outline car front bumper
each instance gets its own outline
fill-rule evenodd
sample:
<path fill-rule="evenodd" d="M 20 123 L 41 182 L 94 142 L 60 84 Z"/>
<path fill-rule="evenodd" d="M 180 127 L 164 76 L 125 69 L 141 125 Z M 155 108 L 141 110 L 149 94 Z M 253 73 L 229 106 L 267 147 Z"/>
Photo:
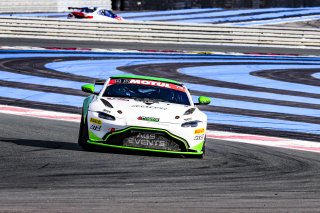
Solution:
<path fill-rule="evenodd" d="M 93 132 L 89 130 L 89 139 L 87 142 L 92 145 L 95 145 L 105 147 L 125 149 L 129 150 L 146 151 L 154 152 L 159 153 L 166 153 L 188 155 L 203 155 L 203 151 L 202 148 L 204 144 L 204 141 L 200 142 L 198 146 L 190 148 L 188 142 L 184 139 L 178 136 L 174 135 L 168 131 L 164 129 L 153 128 L 132 126 L 124 129 L 111 132 L 108 133 L 102 138 L 97 137 Z"/>

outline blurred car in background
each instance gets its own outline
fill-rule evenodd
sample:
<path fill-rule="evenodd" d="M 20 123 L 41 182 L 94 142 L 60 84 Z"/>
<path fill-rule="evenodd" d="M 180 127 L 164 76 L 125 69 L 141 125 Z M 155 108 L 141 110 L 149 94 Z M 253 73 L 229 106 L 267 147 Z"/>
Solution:
<path fill-rule="evenodd" d="M 69 13 L 67 18 L 70 19 L 82 19 L 101 20 L 109 21 L 113 22 L 122 21 L 124 20 L 122 17 L 115 14 L 110 10 L 104 8 L 98 7 L 68 7 L 69 10 L 74 10 L 70 13 Z"/>

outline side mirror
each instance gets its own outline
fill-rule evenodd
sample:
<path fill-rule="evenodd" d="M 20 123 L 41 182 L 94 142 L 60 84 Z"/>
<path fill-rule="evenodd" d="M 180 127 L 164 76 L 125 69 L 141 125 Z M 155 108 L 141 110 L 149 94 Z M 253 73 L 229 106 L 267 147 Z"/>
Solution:
<path fill-rule="evenodd" d="M 200 96 L 198 99 L 198 103 L 195 105 L 207 105 L 211 103 L 211 99 L 208 97 L 204 96 Z"/>
<path fill-rule="evenodd" d="M 93 94 L 95 89 L 95 86 L 92 84 L 86 84 L 81 87 L 81 88 L 83 92 L 89 93 Z"/>

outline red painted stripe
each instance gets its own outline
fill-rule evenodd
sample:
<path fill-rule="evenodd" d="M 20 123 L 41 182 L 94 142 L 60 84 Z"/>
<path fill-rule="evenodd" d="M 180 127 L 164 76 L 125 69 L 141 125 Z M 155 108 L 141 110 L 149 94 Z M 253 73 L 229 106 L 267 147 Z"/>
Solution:
<path fill-rule="evenodd" d="M 13 107 L 7 106 L 9 107 L 5 106 L 0 106 L 0 110 L 4 110 L 14 112 L 31 112 L 35 110 L 32 110 L 24 108 L 19 108 Z"/>

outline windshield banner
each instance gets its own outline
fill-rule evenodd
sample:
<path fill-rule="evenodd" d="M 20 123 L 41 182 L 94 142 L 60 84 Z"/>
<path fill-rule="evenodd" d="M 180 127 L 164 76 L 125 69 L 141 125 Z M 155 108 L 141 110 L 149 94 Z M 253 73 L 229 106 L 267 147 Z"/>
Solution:
<path fill-rule="evenodd" d="M 164 88 L 167 88 L 180 91 L 185 92 L 185 88 L 174 84 L 163 82 L 147 80 L 139 79 L 112 79 L 109 81 L 109 85 L 118 84 L 136 84 L 145 85 L 156 86 Z"/>

